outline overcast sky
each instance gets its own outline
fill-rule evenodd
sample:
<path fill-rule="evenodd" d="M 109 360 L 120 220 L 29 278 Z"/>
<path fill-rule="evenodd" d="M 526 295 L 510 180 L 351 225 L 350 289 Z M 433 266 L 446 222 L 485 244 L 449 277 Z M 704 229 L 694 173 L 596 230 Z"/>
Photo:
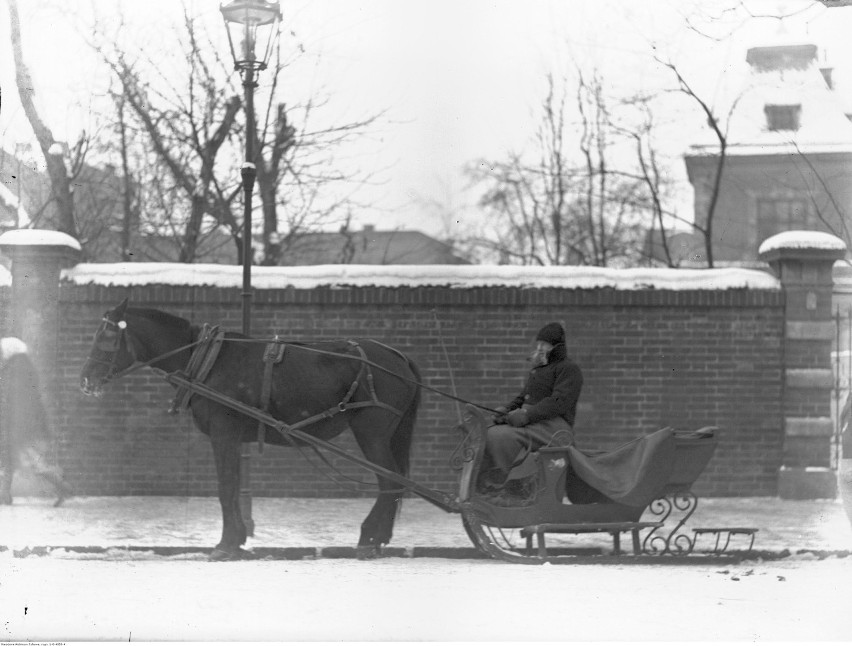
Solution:
<path fill-rule="evenodd" d="M 569 74 L 575 64 L 587 69 L 597 67 L 614 93 L 627 93 L 660 83 L 660 70 L 653 60 L 651 46 L 677 62 L 698 86 L 712 94 L 743 64 L 746 47 L 767 42 L 779 34 L 778 20 L 756 18 L 748 22 L 720 10 L 732 2 L 661 0 L 284 0 L 282 36 L 293 46 L 304 45 L 307 54 L 286 72 L 283 81 L 294 97 L 323 87 L 331 99 L 333 114 L 352 120 L 386 110 L 376 136 L 341 152 L 341 158 L 377 173 L 378 186 L 368 188 L 362 198 L 377 205 L 375 209 L 356 216 L 356 222 L 384 228 L 405 227 L 438 234 L 446 224 L 422 202 L 437 202 L 457 211 L 462 218 L 471 216 L 476 193 L 467 191 L 462 166 L 479 158 L 497 158 L 508 149 L 524 149 L 532 132 L 546 72 Z M 177 0 L 19 0 L 25 32 L 25 52 L 37 89 L 37 99 L 58 138 L 72 139 L 87 122 L 88 97 L 97 84 L 92 78 L 95 61 L 69 20 L 67 10 L 81 19 L 93 4 L 98 12 L 112 12 L 121 4 L 129 19 L 150 39 L 152 49 L 169 47 L 167 24 L 178 14 Z M 843 83 L 845 65 L 852 60 L 848 34 L 852 33 L 852 9 L 828 9 L 808 0 L 755 0 L 748 4 L 755 15 L 802 11 L 784 21 L 783 30 L 791 39 L 809 39 L 826 49 Z M 7 37 L 0 48 L 0 85 L 4 94 L 0 122 L 0 142 L 8 151 L 32 136 L 18 103 Z M 732 37 L 719 43 L 685 28 L 684 19 L 697 5 L 730 21 L 713 27 L 717 36 L 736 26 Z M 675 156 L 689 145 L 691 129 L 701 126 L 685 113 L 666 145 Z M 214 0 L 186 0 L 193 12 L 208 14 L 215 25 L 219 3 Z M 0 4 L 0 33 L 8 34 L 8 12 L 4 2 Z M 687 209 L 692 195 L 685 189 L 683 200 Z M 228 51 L 222 26 L 220 47 Z M 682 162 L 674 170 L 685 181 Z"/>

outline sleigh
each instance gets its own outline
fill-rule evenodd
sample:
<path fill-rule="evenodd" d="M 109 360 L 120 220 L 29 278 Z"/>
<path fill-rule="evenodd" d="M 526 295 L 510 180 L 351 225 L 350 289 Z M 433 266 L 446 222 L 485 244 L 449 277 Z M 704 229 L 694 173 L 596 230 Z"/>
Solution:
<path fill-rule="evenodd" d="M 614 554 L 621 554 L 620 535 L 630 533 L 634 553 L 669 554 L 689 554 L 694 550 L 697 534 L 690 535 L 683 529 L 697 507 L 697 498 L 691 488 L 714 454 L 717 443 L 714 426 L 690 432 L 681 432 L 666 428 L 627 443 L 610 452 L 584 452 L 572 446 L 548 446 L 533 453 L 509 476 L 515 492 L 480 493 L 476 484 L 484 452 L 486 421 L 477 409 L 468 406 L 459 426 L 464 436 L 461 446 L 459 498 L 465 530 L 476 547 L 489 556 L 513 562 L 550 562 L 566 558 L 547 551 L 546 538 L 548 534 L 604 533 L 612 537 Z M 716 532 L 718 549 L 720 535 L 734 533 L 753 534 L 754 530 L 743 528 L 715 529 L 699 528 L 701 532 Z M 516 530 L 523 542 L 519 547 L 513 544 L 506 530 Z M 520 470 L 521 477 L 512 478 Z"/>

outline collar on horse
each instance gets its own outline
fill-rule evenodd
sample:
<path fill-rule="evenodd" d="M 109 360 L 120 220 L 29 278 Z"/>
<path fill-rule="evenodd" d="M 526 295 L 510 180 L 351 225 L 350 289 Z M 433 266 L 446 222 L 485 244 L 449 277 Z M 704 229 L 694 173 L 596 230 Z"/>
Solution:
<path fill-rule="evenodd" d="M 201 331 L 188 363 L 185 369 L 181 373 L 188 381 L 202 383 L 206 380 L 218 357 L 224 339 L 225 333 L 217 326 L 211 326 L 205 323 Z M 174 414 L 187 407 L 191 398 L 194 393 L 186 386 L 179 385 L 168 413 Z"/>

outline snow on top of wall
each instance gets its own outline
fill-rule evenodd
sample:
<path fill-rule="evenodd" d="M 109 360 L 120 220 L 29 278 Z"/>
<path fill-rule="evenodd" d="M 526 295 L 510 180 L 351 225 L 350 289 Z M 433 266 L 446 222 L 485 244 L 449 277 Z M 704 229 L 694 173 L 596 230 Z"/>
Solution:
<path fill-rule="evenodd" d="M 735 268 L 715 269 L 616 269 L 585 267 L 537 267 L 474 265 L 319 265 L 291 267 L 252 267 L 252 286 L 259 289 L 292 288 L 308 289 L 320 286 L 367 286 L 388 287 L 449 286 L 454 288 L 505 287 L 636 290 L 641 289 L 675 290 L 780 289 L 779 280 L 760 270 Z M 78 285 L 134 286 L 156 284 L 197 286 L 238 287 L 242 286 L 242 267 L 237 265 L 160 263 L 112 263 L 108 264 L 81 264 L 63 271 L 63 279 Z"/>
<path fill-rule="evenodd" d="M 760 246 L 758 251 L 759 255 L 778 249 L 811 249 L 845 251 L 847 245 L 839 238 L 831 234 L 815 231 L 796 230 L 779 233 L 765 240 Z"/>
<path fill-rule="evenodd" d="M 0 236 L 0 245 L 23 246 L 67 246 L 80 252 L 81 248 L 79 241 L 67 234 L 58 231 L 39 229 L 16 229 L 5 232 Z"/>

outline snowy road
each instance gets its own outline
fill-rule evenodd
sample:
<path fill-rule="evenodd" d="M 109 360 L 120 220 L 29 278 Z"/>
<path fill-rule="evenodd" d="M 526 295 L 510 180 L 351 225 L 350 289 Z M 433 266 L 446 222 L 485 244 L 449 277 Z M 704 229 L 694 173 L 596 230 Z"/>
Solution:
<path fill-rule="evenodd" d="M 337 560 L 207 563 L 200 557 L 97 560 L 56 556 L 19 559 L 0 556 L 0 640 L 202 640 L 206 641 L 317 640 L 679 640 L 749 641 L 758 640 L 852 640 L 852 619 L 848 611 L 852 590 L 852 558 L 830 557 L 822 561 L 797 557 L 770 562 L 746 562 L 738 564 L 521 566 L 495 562 L 389 558 L 373 562 Z"/>

